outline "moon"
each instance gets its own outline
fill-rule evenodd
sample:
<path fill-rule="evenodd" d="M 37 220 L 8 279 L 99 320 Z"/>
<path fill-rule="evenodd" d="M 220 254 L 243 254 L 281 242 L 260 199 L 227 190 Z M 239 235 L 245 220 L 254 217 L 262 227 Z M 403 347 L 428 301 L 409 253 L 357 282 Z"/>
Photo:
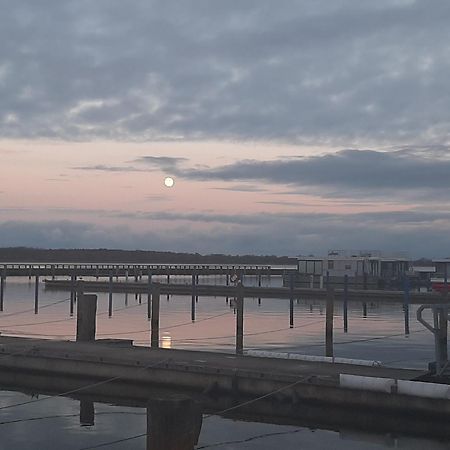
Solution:
<path fill-rule="evenodd" d="M 173 187 L 175 183 L 174 179 L 171 177 L 166 177 L 164 180 L 164 185 L 169 188 Z"/>

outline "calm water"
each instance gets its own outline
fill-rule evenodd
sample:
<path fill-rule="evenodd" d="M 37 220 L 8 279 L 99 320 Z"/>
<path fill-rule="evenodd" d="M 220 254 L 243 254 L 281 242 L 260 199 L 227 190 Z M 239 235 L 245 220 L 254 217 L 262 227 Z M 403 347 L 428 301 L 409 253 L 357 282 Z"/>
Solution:
<path fill-rule="evenodd" d="M 49 448 L 80 449 L 95 445 L 145 433 L 147 420 L 145 409 L 95 404 L 95 425 L 80 426 L 80 401 L 58 397 L 1 410 L 4 406 L 29 401 L 30 397 L 22 393 L 2 391 L 0 395 L 0 449 L 44 449 Z M 417 306 L 410 307 L 410 334 L 405 336 L 403 307 L 399 304 L 368 303 L 365 317 L 362 304 L 357 302 L 349 304 L 349 332 L 344 334 L 341 305 L 335 304 L 335 356 L 374 360 L 396 367 L 426 368 L 428 362 L 434 360 L 434 346 L 432 336 L 415 319 Z M 386 448 L 429 449 L 450 448 L 446 443 L 399 436 L 357 433 L 344 430 L 334 431 L 235 421 L 218 417 L 210 417 L 204 420 L 197 448 L 234 449 L 382 449 Z M 288 351 L 314 355 L 324 355 L 324 331 L 325 307 L 323 302 L 301 299 L 294 302 L 294 329 L 289 329 L 289 300 L 279 299 L 245 299 L 245 348 Z M 161 297 L 161 326 L 162 346 L 207 350 L 234 351 L 235 318 L 233 308 L 225 298 L 201 297 L 196 305 L 196 323 L 191 323 L 191 297 L 179 296 Z M 0 315 L 0 328 L 2 334 L 46 337 L 56 339 L 74 339 L 76 323 L 69 315 L 69 293 L 40 290 L 40 310 L 37 316 L 33 312 L 34 284 L 25 279 L 15 281 L 8 279 L 5 292 L 5 310 Z M 147 295 L 136 298 L 134 294 L 114 294 L 114 317 L 108 318 L 108 295 L 100 293 L 99 298 L 97 333 L 99 337 L 132 338 L 140 345 L 149 345 L 149 322 L 147 318 Z M 143 437 L 101 448 L 124 449 L 145 449 L 147 440 Z M 263 284 L 281 285 L 280 278 L 264 279 Z M 222 280 L 218 277 L 207 282 L 220 284 Z M 181 283 L 188 281 L 180 277 L 172 280 Z M 257 281 L 248 277 L 245 284 L 251 284 Z"/>

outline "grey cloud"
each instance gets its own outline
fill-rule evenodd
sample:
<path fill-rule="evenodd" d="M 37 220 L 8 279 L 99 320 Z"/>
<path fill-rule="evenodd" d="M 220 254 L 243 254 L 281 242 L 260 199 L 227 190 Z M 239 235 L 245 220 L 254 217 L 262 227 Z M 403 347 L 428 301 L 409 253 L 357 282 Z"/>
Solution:
<path fill-rule="evenodd" d="M 310 143 L 358 144 L 362 141 L 437 143 L 448 142 L 450 115 L 448 107 L 450 66 L 448 56 L 450 5 L 446 0 L 362 2 L 358 0 L 287 0 L 279 6 L 268 0 L 214 2 L 199 0 L 170 3 L 164 0 L 124 2 L 120 0 L 76 1 L 24 0 L 19 2 L 3 1 L 0 19 L 0 38 L 3 44 L 0 50 L 0 132 L 2 136 L 23 138 L 44 137 L 78 140 L 98 138 L 145 141 L 152 140 L 206 139 L 273 140 Z"/>
<path fill-rule="evenodd" d="M 91 171 L 112 172 L 128 172 L 145 171 L 149 171 L 144 169 L 131 166 L 111 166 L 100 164 L 99 165 L 87 166 L 81 166 L 73 167 L 72 169 L 76 170 L 87 171 Z"/>
<path fill-rule="evenodd" d="M 370 150 L 356 150 L 352 149 L 318 156 L 304 157 L 295 159 L 262 161 L 248 160 L 218 167 L 200 170 L 180 170 L 177 175 L 198 180 L 215 180 L 230 181 L 255 180 L 304 188 L 303 193 L 325 194 L 329 197 L 357 197 L 388 196 L 388 201 L 398 196 L 414 196 L 421 199 L 450 193 L 450 158 L 450 152 L 445 154 L 444 158 L 430 158 L 425 155 L 408 151 L 385 152 Z"/>
<path fill-rule="evenodd" d="M 268 190 L 259 186 L 242 184 L 238 184 L 238 185 L 227 186 L 223 187 L 215 187 L 210 189 L 219 190 L 229 191 L 240 192 L 265 192 Z"/>
<path fill-rule="evenodd" d="M 154 156 L 143 156 L 133 161 L 134 162 L 143 163 L 149 166 L 164 169 L 164 170 L 171 169 L 177 167 L 182 163 L 188 160 L 187 158 L 181 157 Z"/>

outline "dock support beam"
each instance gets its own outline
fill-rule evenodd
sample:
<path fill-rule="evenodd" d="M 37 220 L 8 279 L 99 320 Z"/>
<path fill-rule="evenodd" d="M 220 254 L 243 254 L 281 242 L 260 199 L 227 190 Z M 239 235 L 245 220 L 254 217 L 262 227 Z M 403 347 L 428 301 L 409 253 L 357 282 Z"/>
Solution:
<path fill-rule="evenodd" d="M 244 344 L 243 346 L 244 330 L 244 288 L 241 282 L 237 285 L 236 308 L 236 354 L 241 355 L 243 354 L 243 350 Z"/>
<path fill-rule="evenodd" d="M 326 312 L 326 343 L 326 357 L 334 357 L 333 346 L 333 326 L 334 304 L 334 289 L 328 283 L 327 289 Z"/>
<path fill-rule="evenodd" d="M 159 348 L 159 326 L 160 304 L 160 287 L 157 285 L 152 287 L 151 315 L 151 348 Z"/>
<path fill-rule="evenodd" d="M 95 295 L 79 293 L 77 305 L 77 331 L 76 340 L 86 342 L 91 341 L 95 341 L 96 329 L 97 296 Z"/>

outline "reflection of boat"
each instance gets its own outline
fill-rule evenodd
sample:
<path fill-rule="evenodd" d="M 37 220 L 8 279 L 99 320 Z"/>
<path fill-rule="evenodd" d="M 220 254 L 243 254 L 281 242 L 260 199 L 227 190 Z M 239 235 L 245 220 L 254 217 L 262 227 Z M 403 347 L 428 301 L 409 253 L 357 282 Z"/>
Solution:
<path fill-rule="evenodd" d="M 431 286 L 433 291 L 440 292 L 445 292 L 449 287 L 444 278 L 431 278 Z"/>

